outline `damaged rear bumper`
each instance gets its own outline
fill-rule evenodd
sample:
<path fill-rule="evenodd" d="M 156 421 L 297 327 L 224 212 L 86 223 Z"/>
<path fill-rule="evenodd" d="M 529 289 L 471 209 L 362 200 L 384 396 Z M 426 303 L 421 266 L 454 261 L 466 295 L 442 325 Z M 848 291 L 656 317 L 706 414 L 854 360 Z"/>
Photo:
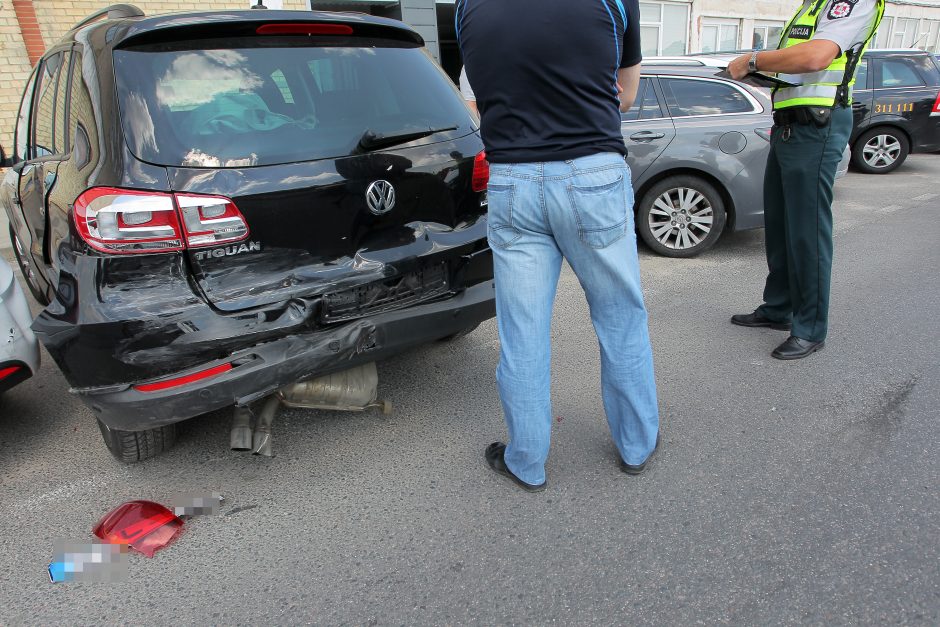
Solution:
<path fill-rule="evenodd" d="M 269 395 L 281 387 L 309 377 L 322 375 L 390 357 L 407 349 L 451 335 L 493 317 L 495 313 L 494 282 L 487 281 L 475 285 L 448 299 L 379 314 L 308 333 L 290 335 L 234 352 L 222 359 L 174 374 L 174 378 L 218 369 L 222 374 L 169 389 L 145 392 L 131 386 L 73 389 L 103 423 L 114 429 L 136 431 L 163 426 L 231 405 L 245 405 Z"/>

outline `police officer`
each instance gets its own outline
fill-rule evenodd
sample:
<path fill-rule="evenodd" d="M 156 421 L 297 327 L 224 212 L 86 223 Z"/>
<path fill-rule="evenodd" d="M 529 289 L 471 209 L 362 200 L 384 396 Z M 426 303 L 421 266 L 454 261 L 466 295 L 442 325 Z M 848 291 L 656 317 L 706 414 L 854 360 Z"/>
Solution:
<path fill-rule="evenodd" d="M 805 0 L 783 32 L 778 49 L 748 53 L 733 60 L 727 69 L 737 80 L 755 71 L 778 73 L 778 77 L 794 85 L 773 88 L 774 123 L 764 185 L 766 252 L 769 270 L 761 304 L 753 313 L 733 315 L 731 321 L 735 325 L 790 330 L 791 335 L 771 353 L 777 359 L 799 359 L 823 348 L 827 332 L 832 252 L 832 205 L 834 177 L 852 128 L 851 90 L 858 61 L 879 26 L 884 10 L 884 0 Z"/>

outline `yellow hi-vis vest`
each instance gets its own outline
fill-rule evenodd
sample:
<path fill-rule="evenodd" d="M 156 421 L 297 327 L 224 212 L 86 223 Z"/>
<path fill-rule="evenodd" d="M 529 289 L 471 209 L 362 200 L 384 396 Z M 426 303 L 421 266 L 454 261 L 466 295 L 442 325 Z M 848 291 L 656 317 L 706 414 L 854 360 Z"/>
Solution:
<path fill-rule="evenodd" d="M 837 104 L 848 106 L 851 102 L 851 87 L 854 83 L 857 64 L 879 26 L 885 9 L 885 0 L 877 0 L 877 16 L 863 45 L 856 50 L 845 50 L 823 71 L 800 74 L 802 85 L 795 87 L 776 87 L 773 91 L 773 110 L 799 106 L 833 107 Z M 816 30 L 828 0 L 816 0 L 808 4 L 804 4 L 783 31 L 778 49 L 783 49 L 811 40 Z"/>

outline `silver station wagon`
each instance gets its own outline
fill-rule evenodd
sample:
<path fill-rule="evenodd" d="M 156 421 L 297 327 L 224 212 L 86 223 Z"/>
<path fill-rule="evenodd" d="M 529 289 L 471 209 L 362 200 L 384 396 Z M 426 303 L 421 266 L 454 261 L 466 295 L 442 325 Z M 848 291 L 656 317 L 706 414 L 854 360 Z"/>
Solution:
<path fill-rule="evenodd" d="M 767 91 L 715 76 L 719 67 L 692 59 L 645 60 L 634 108 L 622 115 L 622 131 L 628 150 L 636 198 L 636 230 L 654 252 L 671 257 L 692 257 L 710 248 L 725 230 L 736 231 L 763 227 L 763 182 L 772 124 L 772 107 Z M 849 153 L 847 148 L 839 170 L 841 176 L 848 167 Z"/>

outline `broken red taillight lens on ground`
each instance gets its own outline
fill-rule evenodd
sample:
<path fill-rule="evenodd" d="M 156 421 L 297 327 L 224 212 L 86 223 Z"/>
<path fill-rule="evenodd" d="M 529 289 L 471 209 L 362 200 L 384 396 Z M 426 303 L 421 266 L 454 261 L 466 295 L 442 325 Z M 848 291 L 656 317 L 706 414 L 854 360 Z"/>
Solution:
<path fill-rule="evenodd" d="M 136 500 L 125 503 L 108 513 L 93 529 L 93 533 L 105 543 L 114 544 L 123 544 L 149 557 L 153 557 L 154 552 L 168 545 L 180 531 L 184 522 L 165 506 L 151 501 Z"/>

